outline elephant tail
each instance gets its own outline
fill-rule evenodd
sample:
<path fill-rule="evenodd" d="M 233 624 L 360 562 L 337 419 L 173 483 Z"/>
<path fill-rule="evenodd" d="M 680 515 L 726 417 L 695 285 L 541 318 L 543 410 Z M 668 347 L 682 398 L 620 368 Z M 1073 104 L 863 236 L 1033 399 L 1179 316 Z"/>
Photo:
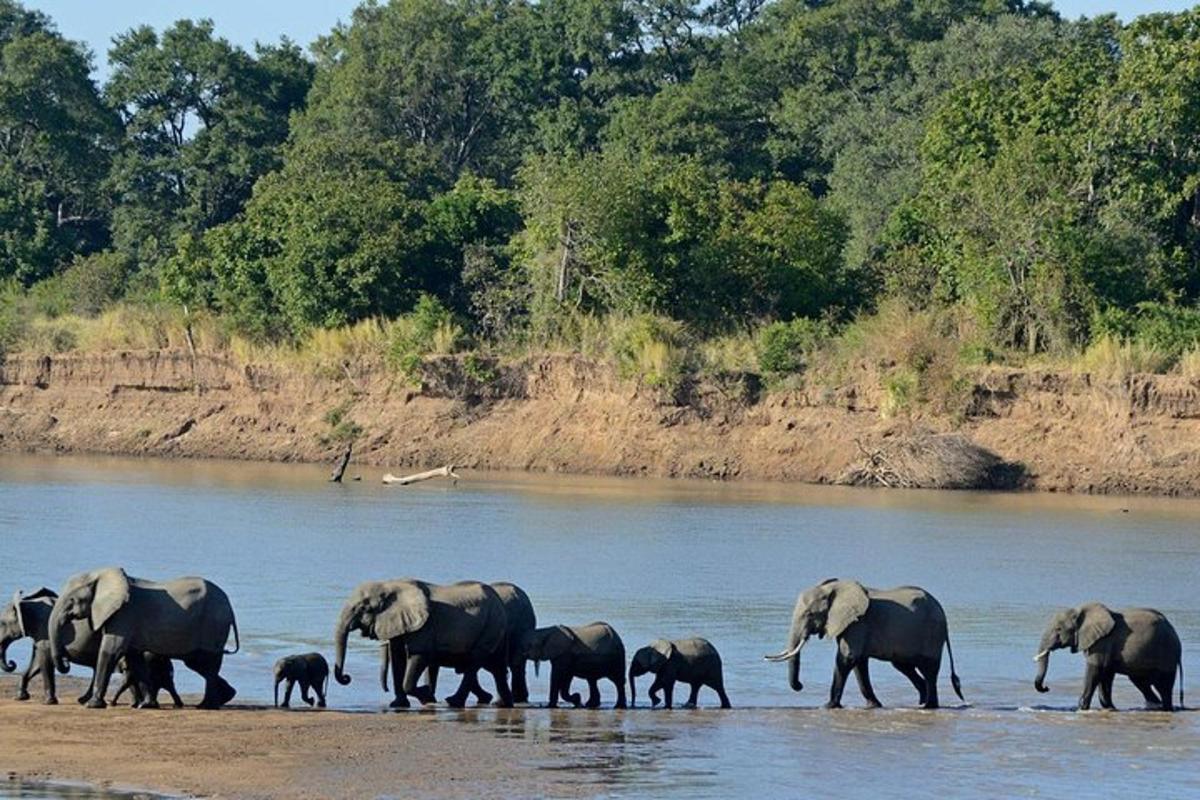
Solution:
<path fill-rule="evenodd" d="M 966 702 L 961 689 L 961 685 L 959 677 L 956 672 L 954 663 L 954 659 L 948 632 L 946 638 L 946 647 L 949 658 L 950 664 L 951 681 L 954 691 L 961 701 Z"/>
<path fill-rule="evenodd" d="M 240 637 L 235 615 L 232 619 L 232 627 L 235 639 L 235 646 L 233 650 L 223 650 L 224 654 L 228 655 L 237 654 L 240 650 Z"/>
<path fill-rule="evenodd" d="M 1184 697 L 1184 676 L 1182 662 L 1182 655 L 1181 655 L 1177 666 L 1179 677 L 1179 706 L 1180 710 L 1185 710 Z"/>

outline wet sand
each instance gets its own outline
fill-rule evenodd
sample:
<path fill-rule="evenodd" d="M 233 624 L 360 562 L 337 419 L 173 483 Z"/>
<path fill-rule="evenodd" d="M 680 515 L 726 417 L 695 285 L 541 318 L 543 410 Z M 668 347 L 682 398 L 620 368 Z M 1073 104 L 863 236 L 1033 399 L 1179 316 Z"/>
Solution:
<path fill-rule="evenodd" d="M 101 710 L 84 709 L 75 704 L 76 687 L 69 685 L 60 694 L 60 706 L 41 706 L 38 679 L 31 688 L 35 699 L 24 703 L 13 700 L 14 680 L 0 680 L 0 772 L 11 781 L 79 781 L 111 789 L 138 789 L 157 793 L 241 798 L 424 797 L 453 798 L 498 797 L 583 797 L 592 793 L 586 783 L 572 779 L 571 773 L 537 768 L 553 761 L 552 744 L 504 734 L 526 712 L 498 710 L 454 712 L 354 713 L 335 711 L 285 710 L 236 704 L 215 713 L 192 709 L 134 710 L 125 705 Z"/>

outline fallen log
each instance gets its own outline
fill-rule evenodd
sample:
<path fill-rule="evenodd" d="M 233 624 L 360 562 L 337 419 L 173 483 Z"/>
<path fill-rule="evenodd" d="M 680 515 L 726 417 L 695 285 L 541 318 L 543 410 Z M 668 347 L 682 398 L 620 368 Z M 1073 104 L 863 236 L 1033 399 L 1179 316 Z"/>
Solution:
<path fill-rule="evenodd" d="M 347 448 L 339 462 L 335 467 L 330 477 L 330 482 L 336 482 L 341 483 L 346 469 L 351 457 L 352 447 L 352 442 Z"/>
<path fill-rule="evenodd" d="M 448 465 L 443 467 L 423 472 L 401 477 L 395 476 L 389 473 L 383 476 L 382 481 L 385 484 L 389 484 L 406 485 L 435 478 L 444 477 L 450 478 L 456 483 L 460 476 L 454 472 L 454 465 Z"/>

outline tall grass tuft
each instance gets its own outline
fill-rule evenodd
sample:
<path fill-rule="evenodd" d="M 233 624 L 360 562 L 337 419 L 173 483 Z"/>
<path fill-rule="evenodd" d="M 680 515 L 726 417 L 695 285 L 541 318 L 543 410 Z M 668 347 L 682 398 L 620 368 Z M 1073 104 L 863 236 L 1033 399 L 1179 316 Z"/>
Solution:
<path fill-rule="evenodd" d="M 1172 365 L 1172 356 L 1159 346 L 1139 341 L 1122 341 L 1113 336 L 1105 335 L 1088 347 L 1075 362 L 1075 369 L 1079 372 L 1089 374 L 1099 381 L 1120 382 L 1135 374 L 1156 373 L 1166 372 Z"/>

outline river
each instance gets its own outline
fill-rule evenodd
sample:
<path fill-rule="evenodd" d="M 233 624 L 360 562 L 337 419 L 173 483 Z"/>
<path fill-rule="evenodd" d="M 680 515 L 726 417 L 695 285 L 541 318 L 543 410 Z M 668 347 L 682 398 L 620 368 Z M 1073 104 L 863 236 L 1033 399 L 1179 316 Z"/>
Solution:
<path fill-rule="evenodd" d="M 282 654 L 319 649 L 332 659 L 331 633 L 337 612 L 352 587 L 364 579 L 415 576 L 437 582 L 471 579 L 516 581 L 532 595 L 541 624 L 608 621 L 618 629 L 630 652 L 658 637 L 706 636 L 721 650 L 733 712 L 720 712 L 706 689 L 698 711 L 644 709 L 647 680 L 639 682 L 640 709 L 624 713 L 472 710 L 439 712 L 446 724 L 485 725 L 503 736 L 541 737 L 561 744 L 556 758 L 529 769 L 563 770 L 614 797 L 794 796 L 832 792 L 851 797 L 1200 797 L 1200 714 L 1143 713 L 1137 690 L 1119 677 L 1114 698 L 1121 712 L 1072 713 L 1083 673 L 1082 657 L 1059 651 L 1051 658 L 1048 695 L 1034 692 L 1032 656 L 1045 623 L 1056 609 L 1095 599 L 1113 606 L 1154 606 L 1168 615 L 1183 638 L 1189 702 L 1200 703 L 1200 503 L 1193 500 L 859 490 L 823 487 L 466 473 L 463 481 L 388 488 L 367 468 L 362 481 L 330 486 L 321 466 L 0 456 L 0 593 L 60 586 L 74 572 L 112 563 L 152 579 L 204 574 L 229 592 L 238 614 L 243 652 L 227 659 L 224 673 L 245 701 L 271 701 L 271 664 Z M 939 712 L 915 710 L 916 694 L 903 676 L 876 661 L 871 676 L 885 709 L 865 711 L 853 680 L 846 688 L 847 711 L 823 711 L 834 655 L 831 643 L 813 640 L 805 650 L 801 694 L 787 688 L 785 666 L 764 663 L 761 655 L 783 649 L 795 595 L 816 582 L 837 575 L 878 587 L 915 583 L 930 590 L 945 606 L 966 705 L 954 698 L 944 661 Z M 375 711 L 387 703 L 377 684 L 377 647 L 353 637 L 348 666 L 356 681 L 329 689 L 333 707 Z M 534 702 L 545 703 L 549 669 L 530 679 Z M 180 667 L 180 690 L 199 692 L 200 680 Z M 442 674 L 444 696 L 456 677 Z M 23 665 L 28 649 L 10 649 Z M 612 687 L 600 685 L 608 706 Z"/>

